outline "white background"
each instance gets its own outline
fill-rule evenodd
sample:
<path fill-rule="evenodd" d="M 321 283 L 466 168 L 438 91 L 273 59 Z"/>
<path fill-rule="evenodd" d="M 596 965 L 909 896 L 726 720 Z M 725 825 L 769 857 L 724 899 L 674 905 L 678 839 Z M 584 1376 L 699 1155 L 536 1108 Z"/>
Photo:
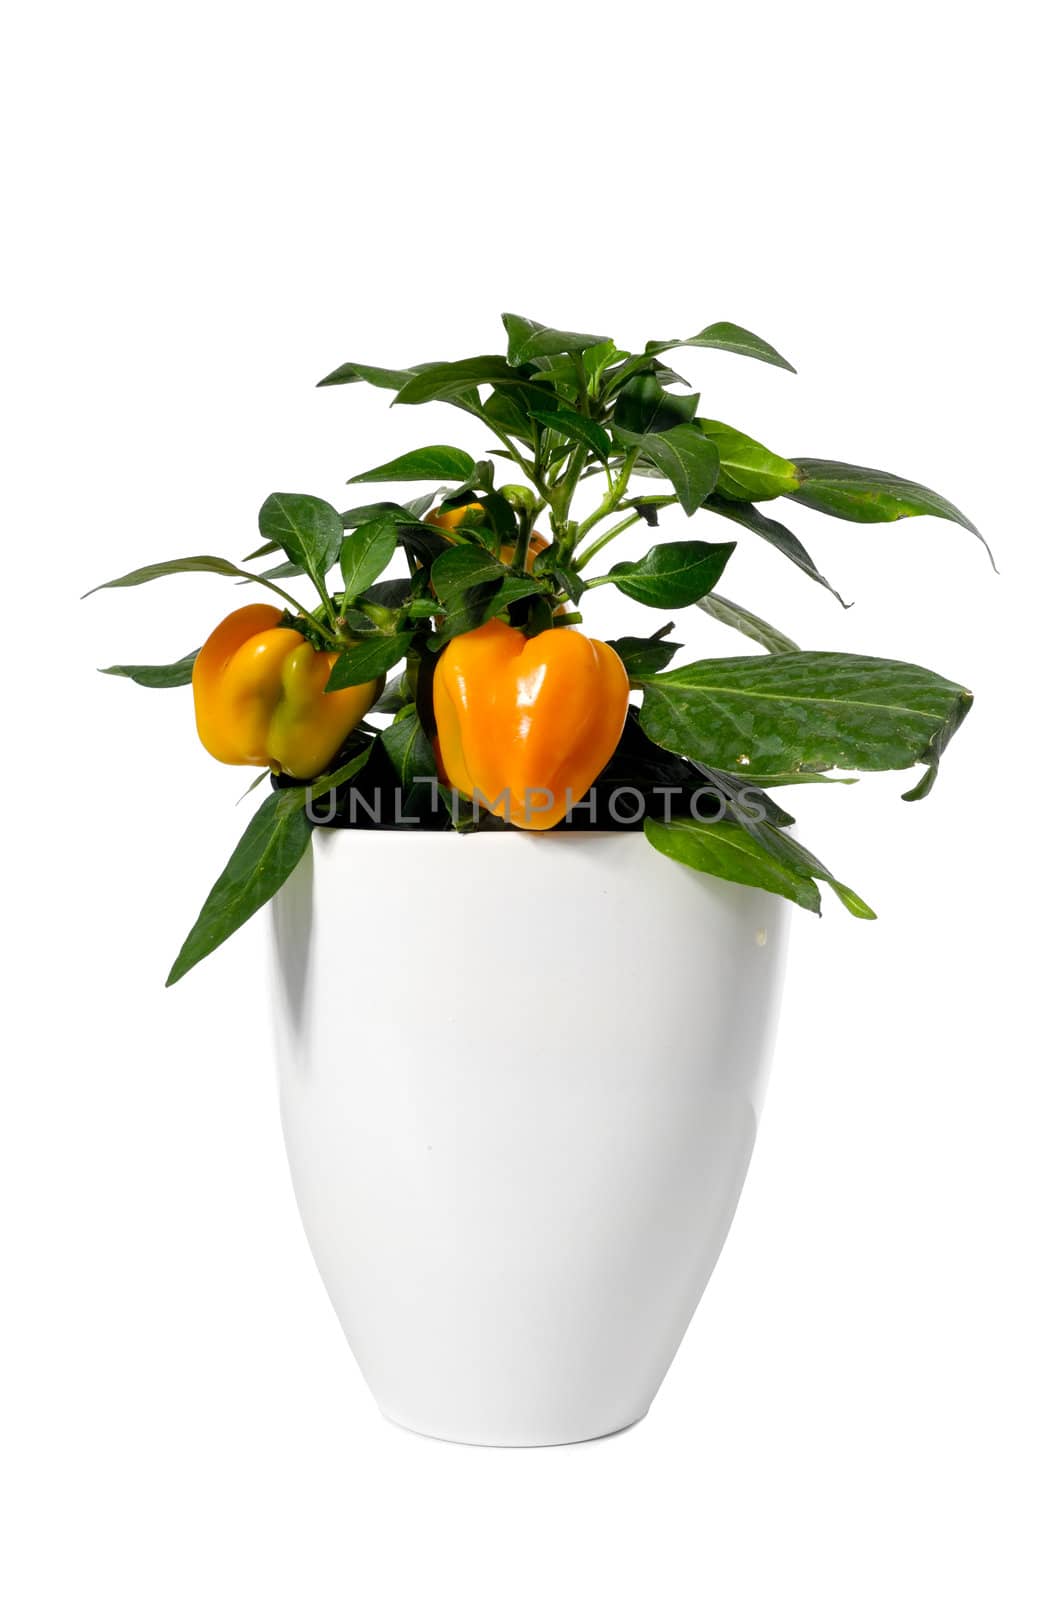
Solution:
<path fill-rule="evenodd" d="M 619 1596 L 1058 1597 L 1061 1392 L 1058 968 L 1059 258 L 1050 221 L 1058 200 L 1047 11 L 1037 5 L 736 8 L 605 5 L 131 5 L 24 7 L 5 56 L 6 492 L 4 884 L 8 1046 L 0 1126 L 3 1250 L 0 1585 L 13 1600 L 47 1597 Z M 799 377 L 723 354 L 677 352 L 704 405 L 779 450 L 879 465 L 933 484 L 975 516 L 997 551 L 999 579 L 970 535 L 939 520 L 867 528 L 788 509 L 786 517 L 854 607 L 849 611 L 744 535 L 725 588 L 808 646 L 912 658 L 973 686 L 977 704 L 926 804 L 902 805 L 898 776 L 794 794 L 804 838 L 877 907 L 881 921 L 857 925 L 836 906 L 799 922 L 773 1085 L 751 1176 L 719 1269 L 649 1419 L 625 1435 L 585 1448 L 511 1453 L 436 1445 L 383 1423 L 358 1376 L 312 1266 L 289 1190 L 274 1100 L 261 925 L 253 925 L 171 993 L 161 987 L 170 960 L 249 813 L 233 810 L 244 776 L 208 761 L 195 740 L 188 691 L 152 694 L 92 668 L 184 655 L 244 593 L 198 577 L 76 601 L 90 585 L 156 558 L 253 548 L 257 505 L 275 488 L 345 499 L 344 478 L 419 442 L 482 443 L 473 425 L 449 408 L 391 411 L 378 390 L 314 391 L 315 380 L 344 358 L 397 365 L 500 348 L 502 309 L 639 343 L 734 319 L 783 348 Z M 729 653 L 742 643 L 699 616 L 680 627 L 700 653 Z M 604 599 L 587 621 L 602 636 L 645 615 Z M 535 1027 L 534 967 L 503 975 Z M 351 949 L 351 1011 L 373 1005 Z M 438 907 L 441 961 L 458 911 Z"/>

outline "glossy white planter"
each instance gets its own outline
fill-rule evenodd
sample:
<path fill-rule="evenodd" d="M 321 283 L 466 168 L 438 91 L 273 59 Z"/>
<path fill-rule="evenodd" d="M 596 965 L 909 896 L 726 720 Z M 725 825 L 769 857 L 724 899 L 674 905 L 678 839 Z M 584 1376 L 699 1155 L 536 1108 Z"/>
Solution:
<path fill-rule="evenodd" d="M 613 1433 L 640 1418 L 650 1405 L 704 1290 L 730 1225 L 751 1155 L 773 1040 L 788 918 L 784 901 L 683 869 L 652 850 L 641 834 L 445 834 L 315 830 L 313 848 L 274 903 L 276 1011 L 283 1125 L 296 1195 L 311 1249 L 357 1361 L 386 1416 L 415 1431 L 476 1444 L 542 1445 Z"/>

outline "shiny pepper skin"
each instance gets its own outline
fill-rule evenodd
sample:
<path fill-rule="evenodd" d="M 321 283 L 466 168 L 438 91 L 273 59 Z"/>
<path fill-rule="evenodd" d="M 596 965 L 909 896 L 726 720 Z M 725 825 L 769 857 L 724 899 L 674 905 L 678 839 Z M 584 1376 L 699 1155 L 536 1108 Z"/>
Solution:
<path fill-rule="evenodd" d="M 337 654 L 317 651 L 296 629 L 277 626 L 283 613 L 270 605 L 253 604 L 234 611 L 220 623 L 200 650 L 193 668 L 192 683 L 198 736 L 209 753 L 223 763 L 267 767 L 303 780 L 319 776 L 378 696 L 384 679 L 327 694 L 323 692 Z"/>
<path fill-rule="evenodd" d="M 520 828 L 542 830 L 553 827 L 587 792 L 616 749 L 624 724 L 630 686 L 622 661 L 611 647 L 569 628 L 553 628 L 530 639 L 501 621 L 494 620 L 453 640 L 442 652 L 434 677 L 433 694 L 440 758 L 447 783 Z"/>

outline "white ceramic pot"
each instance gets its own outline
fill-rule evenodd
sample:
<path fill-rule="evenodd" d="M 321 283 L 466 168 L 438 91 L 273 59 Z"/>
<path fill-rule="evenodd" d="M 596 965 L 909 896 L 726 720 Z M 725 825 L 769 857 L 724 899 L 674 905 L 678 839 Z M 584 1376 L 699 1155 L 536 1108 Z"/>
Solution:
<path fill-rule="evenodd" d="M 788 919 L 785 901 L 678 867 L 636 834 L 448 834 L 315 830 L 312 849 L 274 902 L 276 1012 L 283 1126 L 297 1201 L 316 1262 L 360 1368 L 385 1415 L 414 1431 L 473 1444 L 540 1445 L 577 1441 L 619 1430 L 644 1416 L 673 1358 L 727 1236 L 751 1154 L 774 1035 Z"/>

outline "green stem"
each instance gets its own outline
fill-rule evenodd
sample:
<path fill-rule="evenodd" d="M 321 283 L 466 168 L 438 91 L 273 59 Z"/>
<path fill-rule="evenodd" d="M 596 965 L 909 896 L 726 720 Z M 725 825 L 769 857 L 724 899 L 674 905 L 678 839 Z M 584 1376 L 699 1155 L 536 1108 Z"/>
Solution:
<path fill-rule="evenodd" d="M 589 453 L 586 445 L 577 445 L 573 450 L 563 477 L 550 500 L 552 524 L 559 544 L 559 555 L 566 557 L 574 547 L 575 540 L 568 535 L 568 512 Z"/>
<path fill-rule="evenodd" d="M 284 590 L 270 580 L 255 575 L 247 574 L 254 582 L 272 591 L 285 601 L 287 608 L 292 612 L 301 616 L 330 646 L 339 642 L 333 634 L 310 612 Z M 329 608 L 332 613 L 331 603 Z"/>
<path fill-rule="evenodd" d="M 627 452 L 620 472 L 598 508 L 577 528 L 575 540 L 577 546 L 589 531 L 617 508 L 627 489 L 638 453 L 637 448 Z"/>
<path fill-rule="evenodd" d="M 532 532 L 533 516 L 521 507 L 518 511 L 518 534 L 514 549 L 514 554 L 510 565 L 518 575 L 524 576 Z"/>
<path fill-rule="evenodd" d="M 606 531 L 586 549 L 574 564 L 577 571 L 581 570 L 604 548 L 616 537 L 640 520 L 640 514 L 636 511 Z"/>
<path fill-rule="evenodd" d="M 507 433 L 486 416 L 480 415 L 480 418 L 506 447 L 514 461 L 544 499 L 549 500 L 549 491 L 535 462 L 530 462 L 523 456 Z"/>

